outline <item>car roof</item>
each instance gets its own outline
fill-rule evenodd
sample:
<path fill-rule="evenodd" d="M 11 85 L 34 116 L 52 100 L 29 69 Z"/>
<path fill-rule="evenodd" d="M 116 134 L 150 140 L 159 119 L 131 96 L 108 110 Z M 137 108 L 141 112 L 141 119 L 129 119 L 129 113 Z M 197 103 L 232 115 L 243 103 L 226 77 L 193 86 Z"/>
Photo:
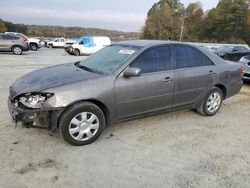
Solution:
<path fill-rule="evenodd" d="M 188 43 L 176 41 L 157 40 L 129 40 L 131 41 L 126 41 L 116 42 L 112 44 L 125 45 L 132 46 L 136 46 L 144 48 L 148 48 L 154 46 L 168 44 L 178 44 L 190 46 L 201 49 L 202 47 Z"/>
<path fill-rule="evenodd" d="M 216 62 L 216 64 L 225 64 L 225 61 L 221 58 L 209 50 L 202 47 L 198 45 L 188 43 L 184 42 L 173 41 L 155 40 L 131 40 L 129 41 L 124 41 L 113 43 L 113 45 L 120 45 L 135 46 L 140 47 L 145 49 L 148 48 L 159 45 L 170 44 L 178 44 L 193 47 L 197 49 L 198 49 L 205 54 L 214 62 Z"/>
<path fill-rule="evenodd" d="M 146 47 L 155 46 L 153 45 L 169 44 L 173 42 L 161 40 L 131 40 L 129 41 L 123 41 L 114 43 L 114 44 L 129 45 L 133 46 Z"/>

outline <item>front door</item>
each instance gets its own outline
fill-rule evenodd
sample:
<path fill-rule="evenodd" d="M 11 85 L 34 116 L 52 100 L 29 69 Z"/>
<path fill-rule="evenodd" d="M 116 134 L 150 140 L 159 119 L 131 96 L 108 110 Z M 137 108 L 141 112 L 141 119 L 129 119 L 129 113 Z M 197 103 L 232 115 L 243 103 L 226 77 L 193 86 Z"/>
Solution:
<path fill-rule="evenodd" d="M 115 97 L 116 107 L 116 116 L 118 120 L 123 119 L 142 114 L 164 109 L 171 107 L 173 103 L 174 83 L 174 74 L 172 58 L 172 51 L 170 46 L 159 46 L 147 50 L 138 57 L 129 67 L 138 68 L 142 69 L 141 76 L 137 77 L 124 78 L 122 75 L 118 77 L 115 83 L 115 91 L 116 99 Z"/>

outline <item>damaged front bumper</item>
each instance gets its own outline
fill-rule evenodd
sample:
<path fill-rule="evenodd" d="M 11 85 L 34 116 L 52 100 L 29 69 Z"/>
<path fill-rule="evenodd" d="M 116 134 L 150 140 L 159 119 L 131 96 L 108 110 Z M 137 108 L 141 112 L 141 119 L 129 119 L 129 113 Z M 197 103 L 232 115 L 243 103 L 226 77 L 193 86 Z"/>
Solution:
<path fill-rule="evenodd" d="M 8 105 L 9 111 L 13 121 L 17 124 L 17 123 L 21 123 L 23 127 L 29 128 L 32 127 L 39 127 L 48 128 L 54 131 L 57 130 L 58 121 L 63 109 L 58 109 L 54 110 L 48 109 L 24 109 L 18 106 L 18 104 L 14 101 L 10 99 L 10 96 L 8 99 Z"/>

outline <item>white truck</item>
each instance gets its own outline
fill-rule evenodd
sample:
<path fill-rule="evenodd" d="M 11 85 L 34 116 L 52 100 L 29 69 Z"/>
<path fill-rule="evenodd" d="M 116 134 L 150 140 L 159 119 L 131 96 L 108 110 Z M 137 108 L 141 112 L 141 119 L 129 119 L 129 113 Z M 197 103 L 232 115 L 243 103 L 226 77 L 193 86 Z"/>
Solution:
<path fill-rule="evenodd" d="M 99 36 L 95 36 L 87 37 L 89 36 L 85 36 L 83 37 L 82 37 L 76 42 L 71 47 L 73 51 L 76 56 L 83 55 L 88 55 L 92 54 L 105 47 L 111 44 L 111 41 L 109 37 L 103 36 L 105 37 Z"/>
<path fill-rule="evenodd" d="M 49 48 L 61 48 L 65 46 L 67 41 L 66 40 L 66 39 L 62 37 L 63 38 L 56 38 L 52 41 L 48 42 L 47 45 Z"/>
<path fill-rule="evenodd" d="M 5 34 L 15 35 L 26 39 L 29 41 L 29 46 L 31 50 L 35 51 L 39 49 L 40 47 L 41 49 L 41 41 L 39 39 L 33 38 L 29 38 L 23 34 L 22 33 L 12 32 L 5 32 Z"/>

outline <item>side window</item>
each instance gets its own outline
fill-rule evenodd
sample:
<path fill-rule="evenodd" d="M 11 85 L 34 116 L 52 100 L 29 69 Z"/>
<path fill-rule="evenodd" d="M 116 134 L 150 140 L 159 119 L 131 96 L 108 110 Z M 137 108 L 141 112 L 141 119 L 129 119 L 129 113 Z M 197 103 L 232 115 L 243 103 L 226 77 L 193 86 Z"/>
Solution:
<path fill-rule="evenodd" d="M 59 39 L 57 39 L 53 42 L 59 42 Z"/>
<path fill-rule="evenodd" d="M 82 42 L 83 40 L 83 44 L 89 44 L 90 42 L 90 38 L 83 38 Z"/>
<path fill-rule="evenodd" d="M 186 68 L 193 67 L 205 66 L 209 65 L 213 65 L 212 61 L 207 57 L 199 51 L 197 49 L 187 46 L 176 45 L 175 48 L 175 55 L 176 65 L 176 69 Z"/>
<path fill-rule="evenodd" d="M 8 40 L 13 40 L 13 37 L 9 35 L 3 35 L 3 39 Z"/>
<path fill-rule="evenodd" d="M 214 65 L 214 64 L 207 56 L 203 54 L 203 66 L 205 66 Z"/>
<path fill-rule="evenodd" d="M 163 47 L 158 47 L 147 50 L 136 59 L 130 66 L 130 67 L 139 68 L 141 69 L 142 73 L 147 73 L 156 72 L 165 71 L 173 69 L 172 62 L 172 56 L 171 47 L 169 46 L 161 46 Z"/>
<path fill-rule="evenodd" d="M 14 41 L 15 40 L 19 40 L 20 38 L 16 36 L 13 36 Z"/>

